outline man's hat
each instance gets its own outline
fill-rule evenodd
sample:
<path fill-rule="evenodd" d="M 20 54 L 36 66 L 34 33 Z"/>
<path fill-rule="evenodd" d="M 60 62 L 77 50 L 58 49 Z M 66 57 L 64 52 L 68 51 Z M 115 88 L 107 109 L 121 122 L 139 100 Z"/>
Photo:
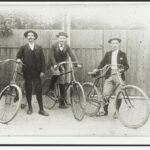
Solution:
<path fill-rule="evenodd" d="M 35 31 L 29 30 L 30 31 L 26 31 L 24 34 L 25 37 L 27 37 L 28 33 L 33 33 L 36 41 L 37 37 L 38 39 L 38 35 Z"/>
<path fill-rule="evenodd" d="M 110 44 L 112 40 L 118 40 L 120 44 L 121 40 L 120 38 L 112 38 L 107 41 L 109 42 Z"/>
<path fill-rule="evenodd" d="M 57 37 L 61 36 L 65 36 L 67 38 L 68 37 L 67 33 L 63 32 L 59 32 L 56 36 Z"/>

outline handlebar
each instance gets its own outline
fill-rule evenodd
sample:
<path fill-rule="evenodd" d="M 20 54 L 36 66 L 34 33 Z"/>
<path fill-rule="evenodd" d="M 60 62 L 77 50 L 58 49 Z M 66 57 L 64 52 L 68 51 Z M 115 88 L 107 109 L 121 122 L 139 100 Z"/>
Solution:
<path fill-rule="evenodd" d="M 2 61 L 0 61 L 1 64 L 2 62 L 2 65 L 6 63 L 11 61 L 16 63 L 19 64 L 26 66 L 24 65 L 26 64 L 23 64 L 22 60 L 21 62 L 18 62 L 14 59 L 6 59 Z"/>
<path fill-rule="evenodd" d="M 93 72 L 88 72 L 88 75 L 94 75 L 99 72 L 102 71 L 104 72 L 100 75 L 103 76 L 104 76 L 109 69 L 113 66 L 115 66 L 116 67 L 117 65 L 117 71 L 116 72 L 120 73 L 122 70 L 124 73 L 123 69 L 124 71 L 124 66 L 121 64 L 114 65 L 108 64 L 110 65 L 105 65 L 103 68 L 99 69 L 95 72 L 91 71 Z M 119 68 L 123 67 L 121 68 L 123 68 L 120 72 L 118 68 Z M 115 72 L 114 74 L 116 74 Z"/>
<path fill-rule="evenodd" d="M 61 65 L 66 64 L 70 64 L 72 67 L 74 63 L 75 64 L 80 64 L 78 62 L 74 62 L 64 61 L 62 62 L 57 64 L 57 68 L 59 68 Z M 83 67 L 83 65 L 81 63 L 80 65 Z M 75 65 L 75 67 L 76 67 L 76 66 Z"/>

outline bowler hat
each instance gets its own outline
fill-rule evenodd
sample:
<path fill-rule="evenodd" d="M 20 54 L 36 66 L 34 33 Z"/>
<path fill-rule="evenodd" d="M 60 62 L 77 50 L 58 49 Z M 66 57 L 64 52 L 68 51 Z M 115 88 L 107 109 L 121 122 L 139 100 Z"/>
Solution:
<path fill-rule="evenodd" d="M 65 36 L 67 38 L 68 37 L 67 33 L 63 32 L 59 32 L 56 36 L 57 37 L 61 36 Z"/>
<path fill-rule="evenodd" d="M 35 31 L 29 30 L 30 31 L 26 31 L 24 34 L 25 37 L 27 37 L 28 33 L 33 33 L 36 41 L 37 37 L 38 39 L 38 35 Z"/>
<path fill-rule="evenodd" d="M 107 41 L 109 42 L 110 44 L 112 40 L 118 40 L 120 44 L 121 40 L 120 38 L 112 38 Z"/>

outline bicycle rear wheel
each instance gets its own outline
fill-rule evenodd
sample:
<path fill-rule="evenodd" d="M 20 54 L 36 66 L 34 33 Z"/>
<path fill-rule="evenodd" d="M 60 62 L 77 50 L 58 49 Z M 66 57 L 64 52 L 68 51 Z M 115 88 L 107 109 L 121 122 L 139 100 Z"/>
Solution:
<path fill-rule="evenodd" d="M 51 109 L 55 106 L 58 99 L 56 95 L 55 89 L 56 90 L 54 87 L 54 91 L 50 91 L 50 89 L 51 79 L 49 78 L 45 80 L 42 84 L 42 94 L 43 102 L 43 106 L 48 109 Z"/>
<path fill-rule="evenodd" d="M 71 88 L 70 95 L 71 93 L 71 105 L 72 111 L 76 120 L 81 121 L 82 121 L 85 115 L 85 113 L 83 109 L 82 105 L 85 101 L 85 97 L 83 89 L 80 83 L 79 82 L 75 82 Z"/>
<path fill-rule="evenodd" d="M 82 84 L 84 90 L 86 101 L 84 107 L 83 107 L 86 114 L 87 115 L 92 117 L 96 115 L 98 112 L 100 108 L 100 94 L 96 86 L 92 85 L 94 84 L 90 82 L 85 82 L 84 84 L 83 82 L 83 86 Z"/>
<path fill-rule="evenodd" d="M 150 114 L 149 109 L 149 99 L 145 93 L 144 91 L 143 91 L 139 88 L 135 86 L 130 85 L 126 85 L 116 96 L 116 104 L 115 102 L 116 107 L 116 111 L 120 121 L 121 121 L 123 125 L 129 128 L 133 128 L 135 129 L 141 127 L 146 123 L 148 119 Z M 120 105 L 120 108 L 117 106 Z"/>
<path fill-rule="evenodd" d="M 11 121 L 16 115 L 20 107 L 21 102 L 22 98 L 22 95 L 21 90 L 17 85 L 13 84 L 10 85 L 5 87 L 0 94 L 0 123 L 7 123 Z"/>

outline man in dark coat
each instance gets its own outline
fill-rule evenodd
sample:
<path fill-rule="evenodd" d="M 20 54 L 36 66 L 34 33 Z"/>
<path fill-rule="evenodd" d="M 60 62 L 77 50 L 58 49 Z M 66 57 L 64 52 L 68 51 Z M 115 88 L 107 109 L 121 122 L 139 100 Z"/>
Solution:
<path fill-rule="evenodd" d="M 111 49 L 108 53 L 107 51 L 104 57 L 97 68 L 92 71 L 96 73 L 98 70 L 99 69 L 103 68 L 106 64 L 107 65 L 111 64 L 112 65 L 110 69 L 107 71 L 106 75 L 106 79 L 104 85 L 103 93 L 107 100 L 107 96 L 109 96 L 112 92 L 118 83 L 119 83 L 117 75 L 112 73 L 115 73 L 117 69 L 122 69 L 117 67 L 117 64 L 121 64 L 123 67 L 123 69 L 121 74 L 121 78 L 124 83 L 125 79 L 125 75 L 124 72 L 128 70 L 129 67 L 126 55 L 124 52 L 119 49 L 120 47 L 120 45 L 121 39 L 117 38 L 111 38 L 108 42 L 110 43 Z M 104 106 L 104 111 L 105 111 L 104 115 L 108 115 L 108 104 Z M 118 100 L 118 106 L 116 107 L 120 108 L 121 103 L 121 99 Z M 119 86 L 117 90 L 116 88 L 116 94 L 119 89 Z M 116 118 L 116 112 L 114 115 L 114 118 Z"/>
<path fill-rule="evenodd" d="M 44 76 L 45 68 L 45 60 L 43 52 L 42 47 L 36 44 L 35 45 L 35 41 L 38 37 L 37 33 L 31 30 L 26 32 L 25 31 L 24 36 L 27 38 L 28 42 L 26 45 L 22 46 L 17 54 L 17 60 L 18 62 L 22 61 L 24 65 L 22 69 L 23 73 L 23 76 L 25 80 L 25 84 L 26 96 L 28 104 L 28 109 L 27 114 L 32 114 L 33 111 L 31 102 L 32 96 L 32 81 L 34 86 L 36 96 L 39 106 L 39 114 L 46 116 L 50 115 L 43 109 L 42 95 L 41 80 L 41 78 L 39 78 Z"/>
<path fill-rule="evenodd" d="M 51 62 L 49 65 L 53 75 L 52 78 L 50 88 L 50 90 L 54 90 L 54 85 L 56 81 L 59 74 L 67 72 L 66 71 L 66 65 L 60 66 L 60 67 L 57 71 L 56 69 L 58 64 L 64 61 L 67 61 L 68 57 L 69 56 L 70 56 L 72 61 L 75 62 L 77 62 L 77 59 L 75 55 L 72 51 L 69 46 L 66 42 L 66 38 L 69 36 L 64 32 L 60 32 L 57 36 L 59 41 L 52 45 L 50 56 L 50 60 Z M 64 100 L 65 100 L 65 94 L 64 96 L 65 91 L 66 75 L 61 75 L 59 78 L 59 84 L 61 97 L 59 105 L 59 108 L 66 108 Z M 81 67 L 81 65 L 77 63 L 76 65 L 77 67 Z"/>

